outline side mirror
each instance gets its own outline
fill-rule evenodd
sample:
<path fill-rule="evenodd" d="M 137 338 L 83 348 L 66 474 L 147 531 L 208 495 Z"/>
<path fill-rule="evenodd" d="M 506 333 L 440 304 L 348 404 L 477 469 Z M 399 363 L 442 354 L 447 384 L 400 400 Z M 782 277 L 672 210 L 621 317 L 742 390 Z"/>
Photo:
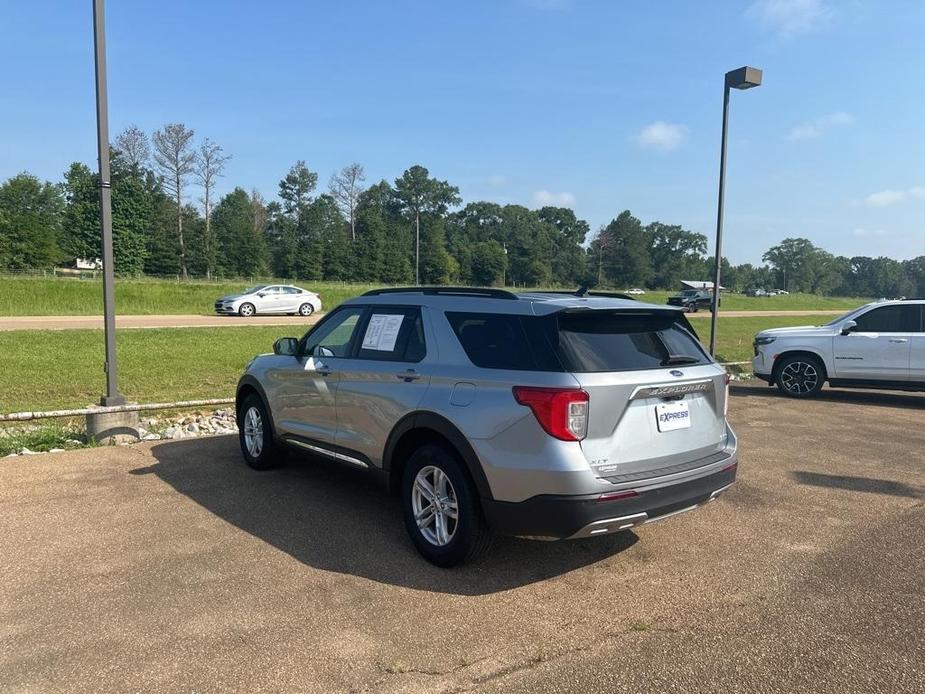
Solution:
<path fill-rule="evenodd" d="M 842 324 L 841 329 L 841 335 L 846 336 L 850 334 L 857 326 L 856 321 L 850 320 Z"/>
<path fill-rule="evenodd" d="M 298 354 L 299 344 L 299 340 L 294 337 L 285 337 L 275 340 L 273 347 L 273 353 L 276 355 L 291 356 L 295 356 Z"/>

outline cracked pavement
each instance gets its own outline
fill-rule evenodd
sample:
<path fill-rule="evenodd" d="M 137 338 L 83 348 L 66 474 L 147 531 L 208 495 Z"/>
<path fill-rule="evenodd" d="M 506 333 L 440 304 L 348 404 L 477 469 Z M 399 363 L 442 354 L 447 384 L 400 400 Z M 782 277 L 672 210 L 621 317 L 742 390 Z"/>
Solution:
<path fill-rule="evenodd" d="M 0 690 L 20 692 L 94 691 L 519 692 L 925 692 L 925 395 L 825 390 L 819 401 L 788 401 L 762 385 L 734 385 L 730 416 L 742 446 L 738 483 L 721 500 L 698 511 L 613 537 L 554 544 L 501 538 L 486 557 L 459 570 L 443 571 L 421 561 L 406 538 L 396 502 L 355 472 L 307 458 L 268 473 L 251 472 L 240 460 L 234 436 L 91 449 L 0 461 Z"/>

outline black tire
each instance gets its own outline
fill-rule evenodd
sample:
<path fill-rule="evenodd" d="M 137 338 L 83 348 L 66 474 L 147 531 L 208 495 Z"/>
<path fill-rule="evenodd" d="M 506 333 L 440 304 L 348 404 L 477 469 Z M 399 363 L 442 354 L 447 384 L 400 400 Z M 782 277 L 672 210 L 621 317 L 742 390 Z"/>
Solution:
<path fill-rule="evenodd" d="M 298 314 L 305 317 L 312 315 L 314 311 L 312 304 L 308 303 L 303 303 L 299 308 Z"/>
<path fill-rule="evenodd" d="M 699 308 L 697 304 L 689 304 L 688 307 L 688 312 L 692 312 L 695 313 L 699 311 Z"/>
<path fill-rule="evenodd" d="M 267 470 L 277 466 L 285 460 L 285 449 L 278 445 L 274 439 L 270 416 L 261 398 L 255 393 L 251 393 L 243 399 L 237 412 L 237 418 L 240 448 L 245 461 L 250 467 L 256 470 Z M 262 437 L 259 451 L 254 449 L 253 445 L 248 441 L 248 436 L 251 432 L 251 411 L 255 411 L 259 419 L 259 429 Z"/>
<path fill-rule="evenodd" d="M 471 560 L 486 550 L 491 545 L 492 535 L 483 517 L 477 494 L 467 472 L 456 456 L 439 444 L 426 444 L 414 451 L 405 467 L 402 480 L 401 499 L 406 530 L 419 553 L 428 561 L 440 567 L 449 568 Z M 454 524 L 447 520 L 447 524 L 452 526 L 452 534 L 448 541 L 441 545 L 436 544 L 424 534 L 429 530 L 429 525 L 422 531 L 415 518 L 413 491 L 418 474 L 428 468 L 435 468 L 441 471 L 449 481 L 447 499 L 451 491 L 455 498 L 457 517 Z"/>
<path fill-rule="evenodd" d="M 826 379 L 824 364 L 815 356 L 798 354 L 782 357 L 776 366 L 775 375 L 775 383 L 780 391 L 787 396 L 795 398 L 808 398 L 816 396 L 821 390 Z"/>
<path fill-rule="evenodd" d="M 249 317 L 255 315 L 256 311 L 254 305 L 248 302 L 241 304 L 238 311 L 239 315 L 243 317 Z"/>

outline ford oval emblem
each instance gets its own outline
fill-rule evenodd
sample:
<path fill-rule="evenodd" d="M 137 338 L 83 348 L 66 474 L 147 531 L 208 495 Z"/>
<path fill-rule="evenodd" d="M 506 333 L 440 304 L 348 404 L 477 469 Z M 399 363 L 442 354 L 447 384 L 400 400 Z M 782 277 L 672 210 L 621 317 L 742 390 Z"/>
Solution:
<path fill-rule="evenodd" d="M 671 369 L 670 374 L 676 377 L 680 377 L 685 376 L 683 372 L 679 370 L 672 370 Z"/>

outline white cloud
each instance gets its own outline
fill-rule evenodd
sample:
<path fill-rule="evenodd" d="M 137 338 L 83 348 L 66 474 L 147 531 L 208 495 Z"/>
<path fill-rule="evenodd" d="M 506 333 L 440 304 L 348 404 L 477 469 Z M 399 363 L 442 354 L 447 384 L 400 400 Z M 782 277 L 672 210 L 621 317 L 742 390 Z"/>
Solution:
<path fill-rule="evenodd" d="M 898 190 L 892 190 L 888 189 L 870 194 L 864 200 L 865 205 L 876 208 L 890 206 L 900 202 L 906 199 L 907 195 L 906 191 Z"/>
<path fill-rule="evenodd" d="M 788 139 L 796 141 L 809 139 L 813 139 L 836 127 L 854 124 L 855 120 L 851 114 L 844 112 L 836 112 L 834 113 L 821 116 L 811 121 L 794 126 L 790 131 L 788 135 Z"/>
<path fill-rule="evenodd" d="M 663 121 L 655 121 L 642 129 L 634 138 L 639 145 L 646 148 L 654 148 L 663 151 L 672 151 L 678 148 L 681 144 L 687 131 L 685 125 L 667 123 Z"/>
<path fill-rule="evenodd" d="M 533 202 L 536 207 L 551 206 L 571 207 L 575 205 L 576 199 L 575 195 L 569 192 L 553 192 L 546 190 L 538 190 L 533 195 Z"/>
<path fill-rule="evenodd" d="M 921 186 L 914 186 L 907 191 L 909 196 L 915 198 L 925 198 L 925 187 Z"/>
<path fill-rule="evenodd" d="M 834 13 L 832 9 L 822 0 L 757 0 L 746 10 L 746 16 L 778 34 L 782 38 L 786 39 L 802 34 L 811 33 L 830 20 Z"/>

